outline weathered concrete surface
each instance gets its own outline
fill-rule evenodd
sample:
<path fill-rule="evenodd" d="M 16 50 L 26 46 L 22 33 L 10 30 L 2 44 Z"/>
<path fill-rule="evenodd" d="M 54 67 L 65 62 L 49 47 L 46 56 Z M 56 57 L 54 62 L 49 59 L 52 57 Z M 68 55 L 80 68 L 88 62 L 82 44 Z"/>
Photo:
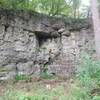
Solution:
<path fill-rule="evenodd" d="M 41 72 L 43 67 L 48 66 L 48 72 L 62 75 L 63 74 L 67 76 L 69 76 L 73 74 L 75 70 L 75 63 L 81 51 L 90 52 L 88 53 L 93 53 L 94 49 L 94 35 L 90 24 L 86 20 L 82 21 L 76 20 L 71 19 L 63 20 L 60 18 L 55 18 L 40 14 L 31 12 L 20 11 L 16 11 L 0 9 L 0 80 L 1 80 L 13 77 L 17 74 L 34 75 L 40 75 Z"/>

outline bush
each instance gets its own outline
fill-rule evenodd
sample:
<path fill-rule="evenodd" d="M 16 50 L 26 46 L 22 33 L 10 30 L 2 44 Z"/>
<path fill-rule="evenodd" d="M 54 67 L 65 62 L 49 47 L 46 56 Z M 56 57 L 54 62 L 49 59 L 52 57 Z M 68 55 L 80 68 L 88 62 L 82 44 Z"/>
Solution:
<path fill-rule="evenodd" d="M 81 80 L 83 84 L 85 84 L 90 85 L 95 79 L 95 82 L 100 82 L 100 61 L 97 61 L 95 60 L 90 56 L 86 54 L 82 56 L 81 59 L 81 63 L 80 64 L 77 68 L 77 76 L 80 80 L 80 82 Z"/>
<path fill-rule="evenodd" d="M 77 73 L 76 78 L 79 80 L 80 84 L 79 83 L 80 88 L 84 89 L 82 88 L 84 88 L 85 93 L 86 91 L 86 96 L 88 93 L 91 98 L 90 100 L 100 100 L 100 97 L 93 95 L 96 94 L 98 95 L 97 91 L 93 91 L 96 93 L 93 94 L 90 92 L 96 89 L 98 89 L 100 93 L 99 86 L 100 88 L 100 61 L 98 61 L 94 59 L 90 56 L 88 54 L 84 54 L 81 56 L 80 63 L 77 68 Z M 85 100 L 87 99 L 83 99 L 81 100 Z M 80 95 L 80 92 L 79 93 Z"/>
<path fill-rule="evenodd" d="M 93 100 L 100 100 L 100 96 L 95 96 L 94 95 Z"/>

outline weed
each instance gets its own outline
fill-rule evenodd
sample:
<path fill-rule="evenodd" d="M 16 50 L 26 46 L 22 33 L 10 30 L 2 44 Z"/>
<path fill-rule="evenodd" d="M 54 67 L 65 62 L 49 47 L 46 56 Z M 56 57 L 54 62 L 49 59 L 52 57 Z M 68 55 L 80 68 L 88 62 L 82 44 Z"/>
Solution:
<path fill-rule="evenodd" d="M 95 99 L 100 97 L 96 97 L 91 94 L 91 91 L 95 90 L 95 88 L 99 88 L 100 82 L 100 61 L 97 61 L 87 54 L 85 54 L 81 56 L 81 61 L 80 59 L 81 62 L 79 66 L 77 68 L 77 73 L 76 77 L 77 75 L 76 79 L 78 79 L 80 83 L 80 88 L 84 89 L 84 92 L 86 92 L 86 97 L 88 93 L 89 95 L 88 96 L 92 98 L 88 100 L 100 100 L 100 99 Z M 96 92 L 96 90 L 94 94 L 98 94 Z M 82 99 L 85 100 L 87 99 Z"/>
<path fill-rule="evenodd" d="M 18 73 L 15 77 L 15 81 L 25 80 L 26 81 L 31 81 L 31 77 L 24 75 L 18 75 Z"/>

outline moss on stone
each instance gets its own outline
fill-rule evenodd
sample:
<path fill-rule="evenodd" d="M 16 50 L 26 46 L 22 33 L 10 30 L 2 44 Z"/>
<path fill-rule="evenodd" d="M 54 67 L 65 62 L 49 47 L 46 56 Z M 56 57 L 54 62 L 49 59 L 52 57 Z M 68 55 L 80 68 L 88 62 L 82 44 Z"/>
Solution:
<path fill-rule="evenodd" d="M 13 70 L 9 68 L 0 67 L 0 72 L 9 72 Z"/>

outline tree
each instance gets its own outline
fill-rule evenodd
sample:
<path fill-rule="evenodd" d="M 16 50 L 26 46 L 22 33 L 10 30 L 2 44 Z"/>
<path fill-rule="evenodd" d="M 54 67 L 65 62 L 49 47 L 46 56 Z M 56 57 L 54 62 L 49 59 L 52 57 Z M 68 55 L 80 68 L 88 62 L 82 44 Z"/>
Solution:
<path fill-rule="evenodd" d="M 81 0 L 0 0 L 0 7 L 9 9 L 24 10 L 28 10 L 35 11 L 37 12 L 46 14 L 52 16 L 58 16 L 71 17 L 78 18 L 82 16 L 84 14 L 85 16 L 84 9 L 83 12 L 81 12 L 79 11 L 81 3 Z"/>
<path fill-rule="evenodd" d="M 62 15 L 69 15 L 70 11 L 71 13 L 71 9 L 70 5 L 69 5 L 64 1 L 66 0 L 39 0 L 38 4 L 39 2 L 38 10 L 43 13 L 45 13 L 51 16 Z"/>
<path fill-rule="evenodd" d="M 0 6 L 5 8 L 12 9 L 24 9 L 28 8 L 29 4 L 30 1 L 28 0 L 8 0 L 10 1 L 6 0 L 0 0 Z"/>
<path fill-rule="evenodd" d="M 95 38 L 95 42 L 97 55 L 100 59 L 100 25 L 99 12 L 97 2 L 97 0 L 91 0 L 91 5 L 92 17 L 94 29 Z"/>
<path fill-rule="evenodd" d="M 77 18 L 75 17 L 79 16 L 79 9 L 81 2 L 81 0 L 72 0 L 73 2 L 73 6 L 72 4 L 74 18 Z"/>

